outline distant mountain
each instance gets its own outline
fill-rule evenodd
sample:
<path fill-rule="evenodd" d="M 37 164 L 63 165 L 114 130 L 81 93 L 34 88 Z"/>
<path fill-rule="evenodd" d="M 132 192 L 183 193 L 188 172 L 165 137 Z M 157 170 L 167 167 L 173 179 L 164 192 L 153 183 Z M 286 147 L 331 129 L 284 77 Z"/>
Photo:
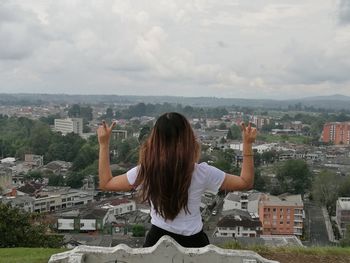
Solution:
<path fill-rule="evenodd" d="M 310 107 L 334 110 L 350 110 L 350 97 L 348 96 L 337 94 L 329 96 L 322 96 L 308 97 L 297 99 L 280 100 L 266 99 L 251 99 L 229 98 L 207 97 L 191 97 L 169 96 L 139 96 L 117 95 L 78 95 L 56 94 L 0 94 L 0 105 L 43 105 L 51 103 L 60 104 L 72 104 L 76 103 L 99 104 L 106 104 L 125 105 L 136 104 L 141 102 L 154 104 L 159 103 L 166 103 L 188 105 L 196 107 L 219 107 L 234 106 L 269 109 L 286 109 L 297 104 Z"/>
<path fill-rule="evenodd" d="M 350 96 L 343 95 L 339 94 L 333 94 L 335 95 L 321 96 L 317 96 L 301 98 L 300 100 L 303 101 L 325 101 L 323 100 L 331 101 L 329 100 L 335 101 L 333 100 L 340 101 L 350 101 Z"/>

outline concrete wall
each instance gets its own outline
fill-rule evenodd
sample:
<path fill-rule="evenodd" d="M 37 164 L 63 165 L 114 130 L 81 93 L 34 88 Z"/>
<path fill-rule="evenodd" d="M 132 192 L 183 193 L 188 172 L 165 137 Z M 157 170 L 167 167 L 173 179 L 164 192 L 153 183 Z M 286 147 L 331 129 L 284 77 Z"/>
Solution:
<path fill-rule="evenodd" d="M 221 249 L 215 246 L 211 245 L 201 248 L 184 248 L 176 243 L 173 239 L 167 236 L 164 236 L 159 240 L 157 244 L 152 247 L 146 248 L 131 248 L 123 244 L 121 244 L 113 248 L 94 247 L 84 246 L 80 246 L 68 252 L 61 253 L 51 256 L 49 263 L 92 263 L 113 262 L 136 263 L 152 262 L 193 263 L 199 262 L 204 263 L 208 262 L 235 263 L 278 263 L 277 261 L 267 260 L 256 253 L 251 251 Z"/>

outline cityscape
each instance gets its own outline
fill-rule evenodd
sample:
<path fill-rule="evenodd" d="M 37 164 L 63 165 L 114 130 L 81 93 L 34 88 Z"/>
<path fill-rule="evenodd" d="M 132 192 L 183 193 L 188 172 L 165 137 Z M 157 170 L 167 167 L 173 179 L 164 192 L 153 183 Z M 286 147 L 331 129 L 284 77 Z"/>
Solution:
<path fill-rule="evenodd" d="M 181 262 L 308 263 L 330 262 L 350 263 L 350 0 L 297 1 L 289 0 L 183 0 L 171 1 L 91 0 L 47 1 L 29 0 L 0 0 L 0 263 L 133 262 Z"/>
<path fill-rule="evenodd" d="M 41 105 L 22 102 L 12 105 L 1 106 L 1 155 L 0 176 L 1 203 L 24 213 L 34 213 L 39 216 L 34 220 L 46 225 L 46 232 L 57 236 L 59 245 L 70 249 L 80 244 L 110 247 L 122 243 L 134 247 L 142 246 L 145 234 L 150 228 L 150 208 L 148 204 L 140 203 L 135 192 L 120 193 L 104 192 L 98 189 L 98 173 L 97 169 L 98 149 L 96 130 L 103 119 L 109 122 L 116 119 L 118 124 L 112 132 L 110 155 L 112 174 L 118 176 L 138 164 L 138 148 L 147 137 L 159 113 L 176 110 L 186 115 L 201 145 L 201 162 L 206 162 L 232 174 L 239 174 L 242 160 L 242 144 L 239 124 L 243 122 L 250 122 L 260 131 L 254 147 L 255 179 L 254 189 L 246 192 L 206 192 L 202 197 L 201 212 L 205 230 L 212 244 L 219 245 L 229 242 L 245 245 L 288 246 L 316 246 L 347 245 L 350 228 L 350 119 L 349 110 L 326 112 L 321 108 L 310 109 L 302 104 L 292 105 L 277 109 L 232 106 L 207 108 L 180 104 L 131 102 L 119 104 L 98 105 L 78 103 L 74 104 L 47 102 Z"/>

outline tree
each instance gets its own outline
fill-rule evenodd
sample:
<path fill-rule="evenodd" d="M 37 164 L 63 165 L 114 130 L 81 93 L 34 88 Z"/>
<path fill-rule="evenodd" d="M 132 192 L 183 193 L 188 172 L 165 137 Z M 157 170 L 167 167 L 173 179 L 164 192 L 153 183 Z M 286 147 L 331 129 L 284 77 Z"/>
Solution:
<path fill-rule="evenodd" d="M 231 126 L 231 130 L 230 128 L 232 135 L 232 140 L 237 140 L 242 138 L 241 129 L 239 126 L 235 125 Z"/>
<path fill-rule="evenodd" d="M 80 105 L 78 104 L 73 104 L 68 110 L 68 116 L 72 118 L 76 118 L 80 117 L 81 111 Z"/>
<path fill-rule="evenodd" d="M 266 189 L 266 183 L 264 178 L 262 177 L 261 172 L 259 169 L 255 169 L 254 174 L 254 186 L 253 188 L 258 191 L 264 192 Z"/>
<path fill-rule="evenodd" d="M 83 169 L 95 161 L 98 157 L 98 151 L 96 147 L 89 144 L 85 144 L 80 150 L 77 155 L 73 162 L 72 169 L 74 171 L 79 171 Z"/>
<path fill-rule="evenodd" d="M 346 229 L 343 239 L 341 239 L 340 244 L 343 247 L 350 247 L 350 225 L 349 223 L 346 227 Z"/>
<path fill-rule="evenodd" d="M 220 122 L 220 126 L 219 124 L 218 129 L 223 130 L 227 129 L 227 128 L 226 124 L 222 122 L 221 124 Z"/>
<path fill-rule="evenodd" d="M 139 143 L 141 144 L 146 140 L 150 133 L 151 129 L 149 126 L 143 126 L 140 131 L 138 139 Z"/>
<path fill-rule="evenodd" d="M 35 171 L 30 171 L 25 175 L 25 179 L 26 177 L 27 179 L 37 181 L 37 180 L 41 181 L 43 180 L 43 176 L 42 172 L 38 170 L 33 170 Z"/>
<path fill-rule="evenodd" d="M 27 212 L 21 211 L 17 208 L 13 208 L 9 206 L 0 203 L 0 247 L 61 247 L 63 243 L 63 236 L 57 235 L 47 235 L 49 227 L 48 225 L 42 222 L 39 224 L 35 222 L 40 220 L 41 215 L 37 214 L 32 214 Z"/>
<path fill-rule="evenodd" d="M 277 178 L 280 184 L 281 191 L 296 194 L 303 194 L 310 188 L 311 184 L 312 175 L 310 171 L 306 162 L 302 160 L 287 160 L 283 165 L 278 168 L 277 173 Z"/>
<path fill-rule="evenodd" d="M 232 130 L 230 129 L 228 129 L 228 132 L 226 136 L 227 140 L 233 140 L 234 138 L 232 132 Z"/>
<path fill-rule="evenodd" d="M 143 225 L 137 224 L 135 225 L 133 225 L 132 229 L 132 233 L 134 237 L 141 237 L 145 236 L 145 229 Z"/>
<path fill-rule="evenodd" d="M 338 176 L 334 173 L 327 170 L 323 170 L 319 175 L 315 175 L 312 187 L 312 196 L 314 200 L 318 202 L 322 205 L 326 206 L 327 210 L 333 215 L 335 211 L 335 205 L 339 194 L 340 184 Z"/>
<path fill-rule="evenodd" d="M 68 174 L 66 178 L 66 185 L 76 189 L 81 188 L 83 185 L 84 174 L 77 172 L 72 172 Z"/>

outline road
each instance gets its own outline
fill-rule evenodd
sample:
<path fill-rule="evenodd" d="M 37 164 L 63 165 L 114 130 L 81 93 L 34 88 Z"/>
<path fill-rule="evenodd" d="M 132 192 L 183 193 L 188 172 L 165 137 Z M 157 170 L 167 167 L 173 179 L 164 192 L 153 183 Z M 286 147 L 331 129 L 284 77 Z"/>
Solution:
<path fill-rule="evenodd" d="M 223 202 L 223 198 L 219 196 L 217 204 L 214 208 L 215 209 L 212 209 L 217 211 L 217 214 L 215 215 L 210 214 L 210 215 L 206 222 L 204 222 L 204 231 L 207 233 L 208 237 L 212 237 L 214 233 L 216 227 L 219 220 L 222 216 L 221 214 L 222 212 Z"/>
<path fill-rule="evenodd" d="M 324 217 L 320 206 L 312 202 L 305 202 L 304 205 L 306 219 L 305 217 L 305 228 L 307 232 L 309 237 L 309 241 L 305 242 L 305 245 L 316 246 L 323 246 L 330 245 L 329 239 L 327 231 Z"/>

